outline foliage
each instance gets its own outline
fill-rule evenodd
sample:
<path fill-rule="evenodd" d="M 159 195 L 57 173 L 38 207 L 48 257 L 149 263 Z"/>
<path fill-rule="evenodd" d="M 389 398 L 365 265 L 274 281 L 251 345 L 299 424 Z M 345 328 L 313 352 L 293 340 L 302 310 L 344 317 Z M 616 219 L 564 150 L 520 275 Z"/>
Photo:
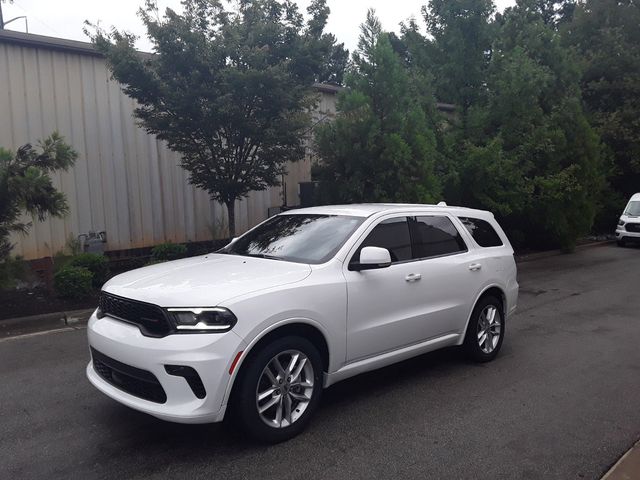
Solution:
<path fill-rule="evenodd" d="M 586 107 L 591 122 L 601 136 L 608 149 L 613 164 L 610 177 L 611 191 L 605 200 L 608 206 L 599 221 L 600 227 L 611 229 L 630 195 L 640 190 L 640 2 L 626 0 L 587 0 L 576 5 L 573 21 L 563 31 L 567 44 L 573 47 L 580 57 L 583 65 L 581 86 Z"/>
<path fill-rule="evenodd" d="M 0 289 L 7 289 L 14 288 L 19 280 L 23 280 L 25 278 L 27 271 L 27 267 L 24 261 L 21 257 L 16 257 L 14 258 L 8 257 L 1 261 L 0 262 Z"/>
<path fill-rule="evenodd" d="M 92 284 L 93 274 L 86 268 L 74 266 L 65 266 L 54 274 L 54 288 L 59 297 L 66 298 L 79 299 L 88 297 L 92 291 Z"/>
<path fill-rule="evenodd" d="M 496 10 L 492 0 L 429 0 L 428 5 L 423 7 L 422 11 L 427 27 L 427 31 L 433 40 L 429 42 L 431 55 L 431 69 L 435 76 L 436 95 L 440 100 L 457 104 L 465 111 L 477 100 L 481 97 L 487 69 L 489 64 L 493 34 L 493 27 L 489 20 Z"/>
<path fill-rule="evenodd" d="M 172 242 L 165 243 L 154 246 L 151 252 L 152 256 L 151 260 L 155 263 L 165 261 L 169 261 L 178 259 L 183 258 L 187 255 L 187 248 L 185 245 L 172 243 Z"/>
<path fill-rule="evenodd" d="M 82 248 L 80 240 L 74 234 L 70 234 L 67 239 L 65 246 L 65 251 L 72 255 L 77 255 L 82 253 Z"/>
<path fill-rule="evenodd" d="M 107 279 L 109 274 L 109 263 L 107 258 L 103 255 L 95 253 L 81 253 L 72 257 L 67 264 L 67 266 L 84 268 L 88 270 L 92 273 L 92 286 L 97 289 L 100 289 Z"/>
<path fill-rule="evenodd" d="M 433 200 L 439 196 L 439 188 L 433 172 L 436 150 L 435 134 L 429 129 L 428 96 L 405 69 L 399 56 L 394 52 L 388 35 L 383 32 L 373 11 L 368 11 L 367 22 L 363 25 L 358 49 L 353 58 L 354 65 L 346 79 L 348 90 L 341 94 L 338 103 L 338 115 L 335 121 L 321 126 L 316 133 L 317 149 L 323 161 L 314 170 L 314 177 L 320 181 L 320 197 L 323 202 L 392 201 L 416 202 Z"/>
<path fill-rule="evenodd" d="M 12 248 L 9 237 L 12 232 L 27 233 L 32 223 L 24 223 L 19 219 L 24 212 L 42 221 L 48 216 L 64 216 L 69 211 L 64 194 L 56 190 L 49 174 L 62 170 L 66 170 L 74 164 L 77 154 L 56 131 L 51 136 L 39 142 L 37 149 L 28 144 L 19 147 L 16 153 L 0 148 L 0 261 L 7 258 Z"/>
<path fill-rule="evenodd" d="M 134 36 L 114 29 L 109 33 L 97 28 L 90 35 L 98 50 L 105 54 L 114 78 L 121 83 L 126 94 L 135 99 L 140 106 L 134 111 L 142 126 L 182 155 L 182 165 L 189 173 L 191 183 L 207 191 L 211 198 L 226 205 L 229 215 L 230 236 L 235 236 L 235 201 L 246 197 L 250 192 L 278 184 L 287 162 L 302 159 L 304 152 L 303 138 L 310 122 L 309 110 L 316 101 L 311 89 L 313 82 L 323 80 L 340 81 L 346 58 L 343 45 L 337 45 L 333 36 L 323 33 L 329 12 L 325 0 L 312 0 L 307 10 L 309 18 L 306 22 L 294 2 L 274 0 L 240 0 L 233 11 L 226 9 L 221 0 L 182 0 L 184 14 L 180 15 L 169 8 L 161 19 L 154 0 L 149 0 L 139 12 L 156 55 L 144 57 L 134 50 Z"/>
<path fill-rule="evenodd" d="M 455 165 L 458 184 L 448 190 L 464 204 L 490 209 L 498 215 L 517 242 L 540 246 L 560 246 L 570 250 L 579 236 L 589 233 L 594 220 L 605 183 L 605 167 L 599 138 L 589 124 L 582 107 L 579 85 L 580 70 L 570 51 L 562 45 L 560 37 L 546 18 L 535 0 L 520 0 L 516 7 L 510 8 L 498 19 L 496 39 L 487 78 L 487 92 L 485 100 L 473 106 L 469 113 L 467 136 L 451 152 L 458 160 Z"/>

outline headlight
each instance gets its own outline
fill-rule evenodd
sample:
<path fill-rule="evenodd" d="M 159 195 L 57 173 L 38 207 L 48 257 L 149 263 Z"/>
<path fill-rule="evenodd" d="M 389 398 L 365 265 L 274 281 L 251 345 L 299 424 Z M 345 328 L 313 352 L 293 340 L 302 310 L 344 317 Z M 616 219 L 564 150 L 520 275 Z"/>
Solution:
<path fill-rule="evenodd" d="M 618 224 L 618 226 L 624 226 L 625 224 L 625 222 L 621 219 L 619 219 Z"/>
<path fill-rule="evenodd" d="M 212 308 L 168 308 L 167 310 L 174 320 L 178 331 L 189 332 L 224 332 L 229 330 L 236 324 L 237 319 L 233 313 L 227 309 L 220 307 L 214 307 Z"/>

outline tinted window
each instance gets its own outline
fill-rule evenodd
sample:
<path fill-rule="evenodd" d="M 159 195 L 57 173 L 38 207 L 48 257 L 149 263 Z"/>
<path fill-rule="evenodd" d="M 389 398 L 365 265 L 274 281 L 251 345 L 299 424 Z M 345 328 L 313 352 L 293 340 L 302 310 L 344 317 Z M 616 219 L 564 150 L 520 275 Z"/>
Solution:
<path fill-rule="evenodd" d="M 274 217 L 242 236 L 234 242 L 218 252 L 230 254 L 261 257 L 302 263 L 319 264 L 331 259 L 339 249 L 364 219 L 359 217 L 323 215 L 297 215 L 279 215 Z"/>
<path fill-rule="evenodd" d="M 482 247 L 490 247 L 501 246 L 504 244 L 492 226 L 486 221 L 480 219 L 465 217 L 458 217 L 477 243 Z"/>
<path fill-rule="evenodd" d="M 385 220 L 378 224 L 369 234 L 360 246 L 353 258 L 353 261 L 359 261 L 361 249 L 367 246 L 372 246 L 384 248 L 389 250 L 392 262 L 406 261 L 411 259 L 411 242 L 408 224 L 405 217 L 391 219 Z"/>
<path fill-rule="evenodd" d="M 414 246 L 413 258 L 424 258 L 452 254 L 468 250 L 459 233 L 449 218 L 441 216 L 420 216 L 411 221 Z"/>

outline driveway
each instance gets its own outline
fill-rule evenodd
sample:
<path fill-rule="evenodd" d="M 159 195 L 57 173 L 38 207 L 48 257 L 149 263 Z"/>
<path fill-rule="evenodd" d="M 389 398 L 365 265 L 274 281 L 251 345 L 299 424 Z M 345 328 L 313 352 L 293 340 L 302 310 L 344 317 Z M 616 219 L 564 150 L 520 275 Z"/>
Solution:
<path fill-rule="evenodd" d="M 219 425 L 181 425 L 165 423 L 117 404 L 90 387 L 83 373 L 88 357 L 84 331 L 70 331 L 0 340 L 0 478 L 65 479 L 121 478 L 312 479 L 430 478 L 437 479 L 598 479 L 640 436 L 640 250 L 605 246 L 581 250 L 576 254 L 552 257 L 520 264 L 521 297 L 518 313 L 507 326 L 507 336 L 500 356 L 489 365 L 468 364 L 455 349 L 437 352 L 342 382 L 326 390 L 319 413 L 303 436 L 270 448 L 248 443 Z"/>

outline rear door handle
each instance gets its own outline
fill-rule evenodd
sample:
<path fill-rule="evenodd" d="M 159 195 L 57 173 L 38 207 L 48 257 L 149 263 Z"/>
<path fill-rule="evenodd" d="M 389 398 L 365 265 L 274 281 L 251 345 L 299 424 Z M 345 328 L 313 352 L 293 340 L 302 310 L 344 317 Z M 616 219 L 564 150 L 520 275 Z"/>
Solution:
<path fill-rule="evenodd" d="M 421 274 L 415 273 L 411 273 L 413 274 L 408 274 L 405 278 L 406 281 L 409 282 L 415 282 L 420 280 L 421 278 Z"/>
<path fill-rule="evenodd" d="M 470 264 L 468 268 L 469 268 L 470 271 L 477 271 L 481 269 L 482 267 L 482 265 L 477 263 L 473 263 L 475 264 Z"/>

